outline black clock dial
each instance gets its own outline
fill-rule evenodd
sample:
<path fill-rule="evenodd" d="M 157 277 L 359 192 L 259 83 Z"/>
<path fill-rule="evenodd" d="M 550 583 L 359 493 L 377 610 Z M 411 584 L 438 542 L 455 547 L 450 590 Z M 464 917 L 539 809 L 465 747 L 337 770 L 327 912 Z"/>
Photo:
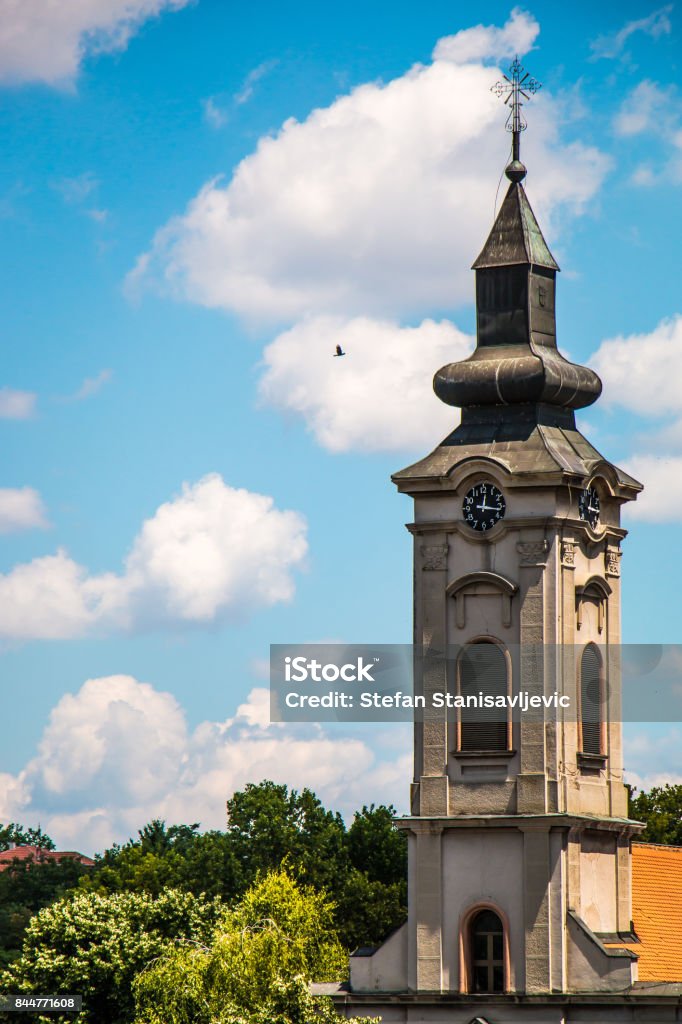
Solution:
<path fill-rule="evenodd" d="M 490 529 L 505 516 L 506 508 L 506 502 L 503 494 L 495 485 L 489 482 L 482 482 L 471 488 L 464 497 L 462 508 L 463 518 L 467 525 L 474 530 L 484 532 Z"/>
<path fill-rule="evenodd" d="M 579 497 L 578 505 L 580 518 L 587 523 L 594 529 L 598 523 L 600 515 L 600 503 L 599 496 L 595 488 L 589 487 L 582 490 Z"/>

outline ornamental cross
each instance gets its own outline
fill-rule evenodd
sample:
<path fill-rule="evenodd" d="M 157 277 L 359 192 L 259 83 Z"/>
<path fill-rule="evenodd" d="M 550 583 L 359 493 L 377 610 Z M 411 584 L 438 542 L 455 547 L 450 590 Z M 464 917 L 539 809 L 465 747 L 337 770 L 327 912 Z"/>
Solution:
<path fill-rule="evenodd" d="M 504 81 L 498 81 L 491 87 L 491 91 L 500 98 L 511 109 L 505 126 L 513 135 L 513 160 L 518 162 L 520 150 L 520 133 L 526 129 L 527 125 L 522 113 L 523 100 L 529 100 L 541 87 L 541 83 L 531 76 L 521 64 L 517 56 L 509 67 L 510 77 L 503 75 Z"/>

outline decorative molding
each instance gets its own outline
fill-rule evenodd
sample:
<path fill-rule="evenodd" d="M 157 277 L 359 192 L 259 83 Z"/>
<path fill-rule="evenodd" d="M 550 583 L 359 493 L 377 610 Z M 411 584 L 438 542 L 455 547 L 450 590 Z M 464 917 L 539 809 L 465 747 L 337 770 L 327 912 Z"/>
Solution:
<path fill-rule="evenodd" d="M 565 567 L 573 569 L 575 568 L 575 552 L 576 546 L 575 541 L 567 539 L 562 541 L 561 548 L 561 562 Z"/>
<path fill-rule="evenodd" d="M 434 533 L 460 533 L 473 543 L 489 544 L 498 542 L 506 532 L 518 532 L 523 529 L 542 529 L 546 530 L 563 529 L 583 530 L 585 524 L 580 520 L 567 518 L 563 516 L 513 516 L 509 513 L 496 524 L 492 541 L 489 535 L 492 531 L 481 532 L 472 530 L 461 518 L 444 520 L 423 520 L 406 524 L 406 529 L 412 534 L 418 536 L 427 536 Z M 613 540 L 616 544 L 627 536 L 627 529 L 604 525 L 602 536 L 594 541 L 595 548 L 603 547 L 605 540 Z"/>
<path fill-rule="evenodd" d="M 621 552 L 619 548 L 616 548 L 607 546 L 604 554 L 605 562 L 605 576 L 618 577 L 620 576 L 620 564 Z"/>
<path fill-rule="evenodd" d="M 498 573 L 487 571 L 479 571 L 466 574 L 449 583 L 445 593 L 456 601 L 456 625 L 460 630 L 466 627 L 466 608 L 465 601 L 467 596 L 472 597 L 499 594 L 501 599 L 501 617 L 503 625 L 508 629 L 512 624 L 512 597 L 520 590 L 517 583 Z"/>
<path fill-rule="evenodd" d="M 520 566 L 545 566 L 547 559 L 547 553 L 549 549 L 549 542 L 545 539 L 533 541 L 517 541 L 516 548 L 520 556 Z"/>
<path fill-rule="evenodd" d="M 428 545 L 426 544 L 421 546 L 422 564 L 423 571 L 439 571 L 446 570 L 447 566 L 448 543 L 436 545 Z"/>
<path fill-rule="evenodd" d="M 575 588 L 576 604 L 576 625 L 578 630 L 582 628 L 583 616 L 583 604 L 590 601 L 598 607 L 598 632 L 602 634 L 605 623 L 605 615 L 608 599 L 612 592 L 612 588 L 606 580 L 596 576 L 592 576 L 581 586 Z"/>

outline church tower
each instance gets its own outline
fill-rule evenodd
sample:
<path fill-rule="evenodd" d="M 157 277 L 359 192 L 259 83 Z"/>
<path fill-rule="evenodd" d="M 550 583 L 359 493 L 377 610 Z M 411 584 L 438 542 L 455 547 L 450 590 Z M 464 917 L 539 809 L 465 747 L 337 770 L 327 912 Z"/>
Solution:
<path fill-rule="evenodd" d="M 636 979 L 636 954 L 622 947 L 631 942 L 631 840 L 641 827 L 628 819 L 623 773 L 619 674 L 621 505 L 635 499 L 642 485 L 603 457 L 577 429 L 574 413 L 598 400 L 602 384 L 593 370 L 567 361 L 557 347 L 555 304 L 557 267 L 523 189 L 526 170 L 519 157 L 523 71 L 515 60 L 509 82 L 514 157 L 505 171 L 510 185 L 489 236 L 475 262 L 477 346 L 470 358 L 439 368 L 433 386 L 440 401 L 461 409 L 461 422 L 430 455 L 393 476 L 397 489 L 414 500 L 414 644 L 417 652 L 415 690 L 426 697 L 426 711 L 414 726 L 414 766 L 410 815 L 396 822 L 409 838 L 409 920 L 376 951 L 362 950 L 352 958 L 349 1013 L 370 1010 L 369 993 L 396 993 L 381 1009 L 384 1020 L 446 1020 L 437 1009 L 450 1000 L 452 1021 L 486 1020 L 480 1002 L 513 1000 L 503 1019 L 524 1019 L 562 1021 L 561 998 L 569 993 L 625 993 Z M 430 707 L 437 692 L 565 699 L 546 706 L 491 714 Z M 558 1000 L 552 1013 L 538 1017 L 530 1004 L 539 998 Z M 397 1005 L 423 1005 L 420 1017 L 398 1015 Z"/>

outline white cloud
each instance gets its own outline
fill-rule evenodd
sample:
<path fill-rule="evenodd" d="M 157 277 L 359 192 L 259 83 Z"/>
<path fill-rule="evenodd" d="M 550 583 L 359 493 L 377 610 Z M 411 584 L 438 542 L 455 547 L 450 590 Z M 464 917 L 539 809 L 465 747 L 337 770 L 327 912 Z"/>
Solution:
<path fill-rule="evenodd" d="M 682 517 L 682 455 L 669 455 L 639 454 L 624 462 L 624 468 L 633 476 L 644 484 L 644 491 L 638 496 L 637 501 L 627 506 L 625 511 L 629 519 L 657 523 L 679 522 Z"/>
<path fill-rule="evenodd" d="M 74 80 L 84 58 L 88 55 L 123 50 L 143 22 L 166 11 L 179 10 L 192 0 L 67 0 L 62 3 L 42 0 L 0 0 L 0 81 L 11 84 L 35 81 L 54 86 L 67 86 Z"/>
<path fill-rule="evenodd" d="M 0 419 L 30 419 L 35 413 L 37 397 L 35 393 L 3 387 L 0 391 Z"/>
<path fill-rule="evenodd" d="M 630 519 L 658 523 L 679 521 L 682 516 L 682 458 L 678 453 L 682 448 L 682 399 L 678 384 L 682 370 L 682 314 L 662 320 L 651 332 L 618 337 L 604 341 L 589 362 L 602 378 L 604 385 L 603 402 L 610 407 L 619 406 L 643 417 L 664 422 L 656 431 L 636 436 L 632 445 L 636 454 L 624 463 L 624 468 L 644 484 L 644 492 L 623 511 Z"/>
<path fill-rule="evenodd" d="M 127 279 L 132 293 L 150 285 L 192 302 L 235 312 L 249 318 L 286 323 L 314 314 L 421 316 L 471 300 L 473 284 L 469 267 L 490 229 L 496 185 L 506 159 L 505 110 L 490 90 L 498 72 L 480 63 L 483 51 L 494 54 L 524 38 L 529 44 L 536 33 L 536 23 L 518 11 L 496 37 L 489 28 L 439 43 L 433 64 L 416 66 L 389 83 L 365 83 L 299 122 L 289 118 L 275 136 L 261 138 L 255 152 L 239 163 L 229 182 L 209 181 L 191 201 L 185 212 L 162 227 Z M 556 100 L 542 93 L 533 102 L 533 129 L 524 140 L 524 159 L 531 169 L 528 193 L 550 239 L 560 211 L 578 215 L 600 186 L 609 162 L 600 151 L 577 143 L 562 145 Z M 462 63 L 443 58 L 449 49 Z"/>
<path fill-rule="evenodd" d="M 256 608 L 290 600 L 294 593 L 293 571 L 302 567 L 307 551 L 305 519 L 297 512 L 276 510 L 272 498 L 226 485 L 215 473 L 192 485 L 185 484 L 181 495 L 162 505 L 143 525 L 126 560 L 123 573 L 90 575 L 63 551 L 19 565 L 0 577 L 0 637 L 21 639 L 36 638 L 52 639 L 78 636 L 94 630 L 141 629 L 172 623 L 209 623 L 226 616 L 239 616 Z"/>
<path fill-rule="evenodd" d="M 126 575 L 133 593 L 156 593 L 170 617 L 194 621 L 211 621 L 222 608 L 238 609 L 269 605 L 290 600 L 295 592 L 291 569 L 301 566 L 307 551 L 305 519 L 297 512 L 276 510 L 271 497 L 228 487 L 217 474 L 205 478 L 193 487 L 185 486 L 180 497 L 161 506 L 152 518 L 145 522 L 127 560 Z"/>
<path fill-rule="evenodd" d="M 30 486 L 21 488 L 0 488 L 0 534 L 35 528 L 46 528 L 48 524 L 46 513 L 40 494 Z"/>
<path fill-rule="evenodd" d="M 434 51 L 434 58 L 449 60 L 455 63 L 464 63 L 488 59 L 502 60 L 522 55 L 531 50 L 540 30 L 539 24 L 533 16 L 517 7 L 513 9 L 507 23 L 502 27 L 480 25 L 462 30 L 451 36 L 445 37 L 438 42 Z"/>
<path fill-rule="evenodd" d="M 658 724 L 636 723 L 624 723 L 624 747 L 625 751 L 626 781 L 640 792 L 649 790 L 655 786 L 673 785 L 682 783 L 682 775 L 681 736 L 679 727 L 675 726 L 663 732 Z"/>
<path fill-rule="evenodd" d="M 410 773 L 409 729 L 399 726 L 393 727 L 403 754 L 378 758 L 372 743 L 348 736 L 334 736 L 320 725 L 269 725 L 269 695 L 266 689 L 254 689 L 232 718 L 219 722 L 203 722 L 190 734 L 183 710 L 173 696 L 126 675 L 88 680 L 77 693 L 64 695 L 53 710 L 36 754 L 19 774 L 2 776 L 0 819 L 19 818 L 26 822 L 39 821 L 62 848 L 77 848 L 86 853 L 127 838 L 156 816 L 172 822 L 201 822 L 203 828 L 225 828 L 225 799 L 248 783 L 268 778 L 297 788 L 312 787 L 323 802 L 348 814 L 370 800 L 403 805 Z"/>
<path fill-rule="evenodd" d="M 204 119 L 211 128 L 218 130 L 224 127 L 229 120 L 229 116 L 225 108 L 221 106 L 215 97 L 209 97 L 202 101 Z"/>
<path fill-rule="evenodd" d="M 75 401 L 80 401 L 90 397 L 98 393 L 106 383 L 110 381 L 114 372 L 110 369 L 102 369 L 95 377 L 89 378 L 85 378 L 79 389 L 72 395 L 70 400 Z"/>
<path fill-rule="evenodd" d="M 238 105 L 242 105 L 249 101 L 253 95 L 257 83 L 277 66 L 278 60 L 275 59 L 262 62 L 248 73 L 242 85 L 234 97 L 234 102 Z"/>
<path fill-rule="evenodd" d="M 651 80 L 643 80 L 627 95 L 614 119 L 613 125 L 615 133 L 620 136 L 629 137 L 649 131 L 665 132 L 672 113 L 674 90 L 671 86 L 664 88 Z"/>
<path fill-rule="evenodd" d="M 682 182 L 682 106 L 677 88 L 673 86 L 664 87 L 650 80 L 643 80 L 625 98 L 613 121 L 614 133 L 625 138 L 646 133 L 658 143 L 656 147 L 649 146 L 648 160 L 636 168 L 631 179 L 634 185 L 647 187 L 660 181 Z M 658 168 L 652 164 L 652 157 L 658 160 Z"/>
<path fill-rule="evenodd" d="M 99 183 L 94 174 L 89 171 L 74 177 L 58 179 L 51 185 L 68 205 L 77 205 L 82 203 L 98 189 Z"/>
<path fill-rule="evenodd" d="M 589 362 L 601 377 L 604 384 L 603 402 L 610 405 L 619 405 L 645 416 L 660 416 L 673 413 L 682 414 L 682 396 L 680 392 L 679 381 L 682 374 L 682 315 L 678 314 L 671 318 L 662 320 L 650 333 L 619 336 L 604 341 Z"/>
<path fill-rule="evenodd" d="M 432 389 L 433 373 L 443 364 L 466 357 L 473 350 L 473 340 L 446 321 L 438 323 L 427 319 L 418 327 L 401 327 L 392 322 L 359 317 L 354 319 L 324 316 L 307 319 L 280 335 L 264 350 L 263 361 L 265 369 L 259 385 L 260 398 L 283 412 L 302 416 L 318 443 L 329 450 L 400 451 L 433 447 L 454 427 L 457 413 L 437 400 Z M 347 354 L 339 359 L 333 356 L 337 343 Z"/>
<path fill-rule="evenodd" d="M 674 5 L 669 4 L 656 10 L 646 17 L 629 21 L 617 32 L 599 37 L 591 43 L 594 59 L 603 58 L 612 59 L 616 57 L 624 56 L 625 46 L 632 35 L 641 32 L 655 39 L 671 34 L 672 28 L 670 16 Z"/>
<path fill-rule="evenodd" d="M 124 598 L 120 579 L 111 573 L 89 578 L 86 570 L 70 559 L 67 553 L 60 549 L 56 554 L 34 559 L 31 563 L 19 564 L 6 574 L 0 574 L 0 636 L 5 638 L 24 639 L 53 639 L 77 636 L 96 626 L 98 622 L 109 619 Z"/>

